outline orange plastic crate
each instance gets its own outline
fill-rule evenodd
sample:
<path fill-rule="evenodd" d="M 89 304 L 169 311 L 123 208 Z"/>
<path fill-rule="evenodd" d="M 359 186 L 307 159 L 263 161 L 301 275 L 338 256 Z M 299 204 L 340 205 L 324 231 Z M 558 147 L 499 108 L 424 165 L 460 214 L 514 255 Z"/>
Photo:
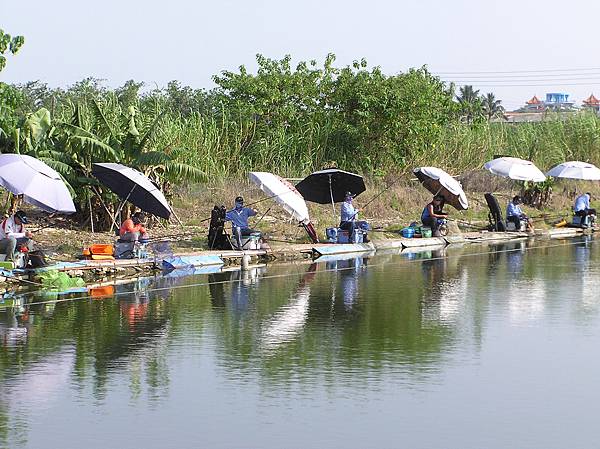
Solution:
<path fill-rule="evenodd" d="M 107 256 L 113 256 L 114 252 L 114 248 L 112 244 L 93 244 L 89 246 L 89 251 L 90 251 L 92 255 Z"/>

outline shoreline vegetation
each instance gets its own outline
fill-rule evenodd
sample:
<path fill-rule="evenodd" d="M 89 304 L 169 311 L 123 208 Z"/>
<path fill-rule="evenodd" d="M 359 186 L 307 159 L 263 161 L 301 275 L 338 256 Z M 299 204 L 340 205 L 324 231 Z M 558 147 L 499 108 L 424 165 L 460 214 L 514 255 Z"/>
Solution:
<path fill-rule="evenodd" d="M 490 120 L 502 112 L 497 99 L 479 96 L 466 86 L 459 90 L 429 73 L 425 66 L 394 75 L 385 75 L 379 67 L 370 68 L 364 59 L 344 67 L 335 67 L 335 56 L 331 54 L 321 63 L 315 61 L 301 62 L 294 66 L 289 56 L 277 61 L 257 54 L 257 73 L 250 73 L 244 66 L 214 76 L 215 89 L 192 89 L 173 80 L 163 89 L 144 90 L 143 84 L 132 80 L 117 88 L 107 88 L 100 79 L 87 78 L 67 88 L 52 88 L 40 81 L 11 85 L 0 82 L 0 151 L 26 154 L 39 158 L 59 172 L 71 188 L 78 211 L 68 222 L 73 229 L 107 231 L 110 226 L 109 214 L 115 211 L 119 200 L 100 185 L 90 173 L 93 162 L 120 162 L 138 169 L 162 187 L 186 225 L 197 226 L 215 204 L 229 205 L 236 194 L 261 198 L 244 180 L 248 171 L 270 171 L 285 177 L 300 178 L 315 170 L 333 166 L 362 174 L 367 178 L 371 189 L 358 199 L 359 204 L 399 178 L 403 178 L 365 211 L 366 217 L 384 224 L 406 225 L 404 216 L 415 222 L 430 195 L 411 179 L 414 166 L 437 166 L 461 179 L 471 202 L 473 192 L 479 192 L 470 212 L 452 214 L 459 219 L 483 222 L 488 214 L 481 204 L 484 191 L 503 191 L 509 195 L 529 186 L 520 186 L 479 173 L 484 162 L 502 154 L 530 159 L 544 171 L 566 159 L 600 163 L 600 118 L 592 112 L 582 111 L 567 115 L 547 114 L 543 122 L 514 124 Z M 561 183 L 553 186 L 550 179 L 541 189 L 554 188 L 553 200 L 537 207 L 568 213 L 575 190 L 588 188 L 583 184 Z M 334 220 L 330 208 L 315 209 L 313 216 L 319 225 Z M 265 226 L 285 219 L 267 217 Z M 273 233 L 282 230 L 273 224 Z"/>

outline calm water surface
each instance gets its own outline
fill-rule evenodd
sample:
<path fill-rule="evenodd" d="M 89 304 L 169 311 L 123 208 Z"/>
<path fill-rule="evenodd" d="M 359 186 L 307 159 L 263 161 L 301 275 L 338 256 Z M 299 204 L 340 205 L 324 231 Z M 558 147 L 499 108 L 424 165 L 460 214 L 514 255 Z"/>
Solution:
<path fill-rule="evenodd" d="M 257 268 L 247 272 L 232 271 L 209 274 L 172 273 L 165 277 L 147 278 L 109 290 L 58 296 L 49 292 L 22 296 L 6 293 L 0 308 L 0 447 L 21 448 L 439 448 L 597 448 L 597 421 L 600 409 L 599 369 L 600 335 L 600 243 L 588 239 L 525 242 L 440 249 L 419 253 L 388 253 L 366 258 Z"/>

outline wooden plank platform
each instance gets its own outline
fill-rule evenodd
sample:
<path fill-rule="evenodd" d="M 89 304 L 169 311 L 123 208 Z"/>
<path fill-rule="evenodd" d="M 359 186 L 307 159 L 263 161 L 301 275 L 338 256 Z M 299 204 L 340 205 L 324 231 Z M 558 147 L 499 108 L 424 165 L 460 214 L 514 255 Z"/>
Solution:
<path fill-rule="evenodd" d="M 429 246 L 425 246 L 407 247 L 402 249 L 400 253 L 401 255 L 416 254 L 433 251 L 445 250 L 443 249 L 447 247 L 445 243 L 443 244 L 433 245 Z"/>
<path fill-rule="evenodd" d="M 465 241 L 473 243 L 488 242 L 494 242 L 509 241 L 517 239 L 525 239 L 533 237 L 533 234 L 524 232 L 487 232 L 483 231 L 475 235 L 469 234 L 465 235 Z"/>
<path fill-rule="evenodd" d="M 403 243 L 402 245 L 403 238 L 400 238 L 396 239 L 374 240 L 374 244 L 377 250 L 382 249 L 400 249 L 404 248 Z"/>
<path fill-rule="evenodd" d="M 561 228 L 556 228 L 545 231 L 540 235 L 546 236 L 550 238 L 568 238 L 573 237 L 578 235 L 582 235 L 587 232 L 591 233 L 591 229 L 576 228 L 566 227 Z"/>
<path fill-rule="evenodd" d="M 33 270 L 21 270 L 31 273 L 38 273 L 53 270 L 64 271 L 83 270 L 106 269 L 133 268 L 146 268 L 155 267 L 162 268 L 164 260 L 175 262 L 180 266 L 191 266 L 198 267 L 210 265 L 220 265 L 224 264 L 224 259 L 240 259 L 245 255 L 252 257 L 258 257 L 266 254 L 266 250 L 248 250 L 244 251 L 204 251 L 185 254 L 176 254 L 159 258 L 152 257 L 140 259 L 89 260 L 84 260 L 73 262 L 61 262 Z"/>
<path fill-rule="evenodd" d="M 370 242 L 368 243 L 344 244 L 332 244 L 316 245 L 312 247 L 313 255 L 314 253 L 317 257 L 327 255 L 331 255 L 353 253 L 362 253 L 371 251 L 375 251 L 374 243 Z"/>
<path fill-rule="evenodd" d="M 401 238 L 389 240 L 382 240 L 374 242 L 377 249 L 396 249 L 425 247 L 436 246 L 444 246 L 448 243 L 445 238 L 440 237 L 422 238 L 405 238 L 401 237 Z"/>
<path fill-rule="evenodd" d="M 402 244 L 404 248 L 428 247 L 431 246 L 445 246 L 447 243 L 445 239 L 441 237 L 431 237 L 429 238 L 411 238 L 401 239 Z"/>

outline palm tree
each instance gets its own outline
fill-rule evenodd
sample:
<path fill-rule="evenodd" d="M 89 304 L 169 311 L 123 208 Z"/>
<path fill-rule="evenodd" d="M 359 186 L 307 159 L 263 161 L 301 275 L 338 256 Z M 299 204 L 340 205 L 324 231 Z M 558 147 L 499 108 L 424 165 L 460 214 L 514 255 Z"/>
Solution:
<path fill-rule="evenodd" d="M 496 100 L 494 93 L 487 93 L 486 95 L 481 97 L 483 111 L 489 121 L 493 118 L 501 116 L 505 110 L 501 104 L 501 100 Z"/>
<path fill-rule="evenodd" d="M 459 94 L 456 98 L 460 106 L 461 118 L 470 124 L 475 120 L 483 115 L 482 104 L 479 95 L 479 90 L 474 90 L 472 85 L 465 85 L 459 89 Z"/>

